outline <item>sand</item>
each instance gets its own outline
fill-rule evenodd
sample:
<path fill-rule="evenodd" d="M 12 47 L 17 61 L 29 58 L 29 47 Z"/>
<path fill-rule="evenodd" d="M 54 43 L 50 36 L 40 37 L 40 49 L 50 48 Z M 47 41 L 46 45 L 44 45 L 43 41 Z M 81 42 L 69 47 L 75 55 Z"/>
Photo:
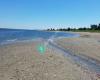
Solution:
<path fill-rule="evenodd" d="M 100 65 L 100 33 L 96 33 L 82 32 L 72 32 L 75 33 L 80 34 L 80 37 L 68 38 L 58 39 L 60 40 L 55 41 L 58 45 L 71 52 L 75 55 L 81 56 L 83 58 L 88 60 L 92 59 L 92 60 L 96 61 L 96 64 Z M 99 77 L 100 80 L 100 74 L 96 75 Z"/>
<path fill-rule="evenodd" d="M 96 33 L 82 32 L 76 32 L 81 35 L 79 36 L 81 37 L 75 38 L 65 38 L 57 40 L 57 42 L 58 44 L 66 49 L 70 50 L 71 51 L 75 54 L 87 56 L 99 61 L 100 61 L 100 33 Z"/>
<path fill-rule="evenodd" d="M 64 57 L 62 53 L 52 48 L 48 47 L 46 47 L 46 52 L 44 54 L 40 54 L 37 49 L 37 46 L 43 42 L 39 41 L 34 41 L 32 42 L 28 42 L 5 45 L 6 46 L 0 46 L 0 80 L 96 80 L 96 79 L 95 75 L 86 70 L 85 70 L 71 61 L 69 58 Z M 74 47 L 75 49 L 77 48 L 73 46 L 73 48 L 72 47 L 73 43 L 75 45 L 79 44 L 82 45 L 86 42 L 82 43 L 81 42 L 81 40 L 85 39 L 84 40 L 86 39 L 82 37 L 81 38 L 69 39 L 63 39 L 60 41 L 64 41 L 60 43 L 62 43 L 63 46 L 63 42 L 67 44 L 68 45 L 67 43 L 69 43 L 69 46 L 68 46 L 72 51 L 73 49 Z M 99 57 L 96 56 L 96 59 L 99 59 Z M 76 43 L 76 41 L 80 41 L 80 42 Z M 96 54 L 91 53 L 94 55 Z M 98 54 L 97 54 L 98 56 L 100 55 Z M 66 47 L 67 49 L 67 46 Z"/>

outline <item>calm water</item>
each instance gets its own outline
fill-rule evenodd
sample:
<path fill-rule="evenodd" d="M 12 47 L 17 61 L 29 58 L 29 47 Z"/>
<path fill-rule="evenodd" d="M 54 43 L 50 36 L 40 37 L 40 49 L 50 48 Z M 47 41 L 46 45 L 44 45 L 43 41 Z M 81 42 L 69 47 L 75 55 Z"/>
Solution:
<path fill-rule="evenodd" d="M 98 74 L 100 74 L 100 63 L 97 61 L 93 59 L 86 56 L 81 55 L 81 56 L 73 54 L 74 53 L 70 51 L 66 49 L 65 49 L 57 44 L 55 43 L 49 42 L 49 44 L 53 47 L 51 48 L 55 50 L 56 49 L 60 52 L 64 54 L 64 56 L 65 56 L 72 59 L 74 62 L 82 67 L 84 67 L 84 68 L 97 73 Z M 83 59 L 83 57 L 84 57 L 84 58 Z"/>
<path fill-rule="evenodd" d="M 10 29 L 0 29 L 0 45 L 14 42 L 19 41 L 28 40 L 41 39 L 57 38 L 62 37 L 74 37 L 79 35 L 76 34 L 62 32 L 49 32 L 45 31 L 31 30 L 24 30 Z"/>
<path fill-rule="evenodd" d="M 55 39 L 63 37 L 77 37 L 80 35 L 71 33 L 59 32 L 50 32 L 44 31 L 30 30 L 18 30 L 4 29 L 0 29 L 0 45 L 2 45 L 15 42 L 20 41 L 34 40 L 35 38 L 35 40 L 38 39 L 52 39 L 50 38 Z M 93 70 L 97 72 L 98 73 L 100 73 L 100 65 L 98 64 L 97 63 L 95 60 L 90 59 L 88 60 L 76 55 L 75 55 L 67 50 L 66 50 L 61 47 L 60 47 L 54 43 L 49 42 L 49 44 L 53 46 L 53 48 L 58 48 L 56 49 L 63 51 L 61 52 L 65 52 L 63 53 L 69 57 L 71 57 L 74 62 L 75 60 L 75 62 L 80 64 L 84 66 L 84 65 L 88 67 L 88 68 Z"/>

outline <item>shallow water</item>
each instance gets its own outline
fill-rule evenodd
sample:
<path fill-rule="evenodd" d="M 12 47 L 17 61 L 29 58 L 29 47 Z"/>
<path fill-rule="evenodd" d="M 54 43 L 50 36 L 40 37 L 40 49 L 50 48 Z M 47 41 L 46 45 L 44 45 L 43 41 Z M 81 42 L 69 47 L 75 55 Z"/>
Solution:
<path fill-rule="evenodd" d="M 12 43 L 20 41 L 24 41 L 27 40 L 25 41 L 29 40 L 42 39 L 56 38 L 65 37 L 74 37 L 79 35 L 77 34 L 69 33 L 65 32 L 67 33 L 63 32 L 50 32 L 46 31 L 32 30 L 25 30 L 11 29 L 0 29 L 0 44 L 5 44 Z"/>
<path fill-rule="evenodd" d="M 100 62 L 97 61 L 93 59 L 89 58 L 86 56 L 80 56 L 76 55 L 69 51 L 61 47 L 54 42 L 52 41 L 55 39 L 65 37 L 77 37 L 80 35 L 76 34 L 69 33 L 63 32 L 50 32 L 44 31 L 30 30 L 13 30 L 7 29 L 9 30 L 5 29 L 7 30 L 0 30 L 0 45 L 12 43 L 17 42 L 24 41 L 28 41 L 32 40 L 31 41 L 35 40 L 42 39 L 50 45 L 55 49 L 57 49 L 61 51 L 66 57 L 70 57 L 74 62 L 79 64 L 84 67 L 85 67 L 90 70 L 93 71 L 97 72 L 95 73 L 100 73 Z"/>
<path fill-rule="evenodd" d="M 81 55 L 76 55 L 74 54 L 70 51 L 63 48 L 54 42 L 49 42 L 50 47 L 51 46 L 55 49 L 57 49 L 61 51 L 64 55 L 64 56 L 69 57 L 76 63 L 85 68 L 89 70 L 97 73 L 100 74 L 100 62 L 86 56 L 81 56 L 83 55 L 79 56 Z"/>

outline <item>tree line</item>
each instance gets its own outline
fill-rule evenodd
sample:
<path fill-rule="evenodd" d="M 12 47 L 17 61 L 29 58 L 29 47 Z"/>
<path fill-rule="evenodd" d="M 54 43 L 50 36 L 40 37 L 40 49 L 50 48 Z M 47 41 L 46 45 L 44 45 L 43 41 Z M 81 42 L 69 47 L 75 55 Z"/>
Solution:
<path fill-rule="evenodd" d="M 100 22 L 97 26 L 97 24 L 93 24 L 89 26 L 91 27 L 87 28 L 88 27 L 79 28 L 75 29 L 77 28 L 70 28 L 72 27 L 64 28 L 55 29 L 53 28 L 47 29 L 47 31 L 100 31 Z"/>

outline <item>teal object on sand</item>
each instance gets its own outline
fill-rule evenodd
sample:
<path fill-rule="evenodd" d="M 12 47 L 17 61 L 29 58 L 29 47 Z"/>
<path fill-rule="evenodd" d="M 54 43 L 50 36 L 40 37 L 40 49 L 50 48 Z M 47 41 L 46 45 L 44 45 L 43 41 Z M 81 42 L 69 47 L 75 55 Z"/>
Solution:
<path fill-rule="evenodd" d="M 38 50 L 40 54 L 44 54 L 46 50 L 46 49 L 44 45 L 38 45 Z"/>

